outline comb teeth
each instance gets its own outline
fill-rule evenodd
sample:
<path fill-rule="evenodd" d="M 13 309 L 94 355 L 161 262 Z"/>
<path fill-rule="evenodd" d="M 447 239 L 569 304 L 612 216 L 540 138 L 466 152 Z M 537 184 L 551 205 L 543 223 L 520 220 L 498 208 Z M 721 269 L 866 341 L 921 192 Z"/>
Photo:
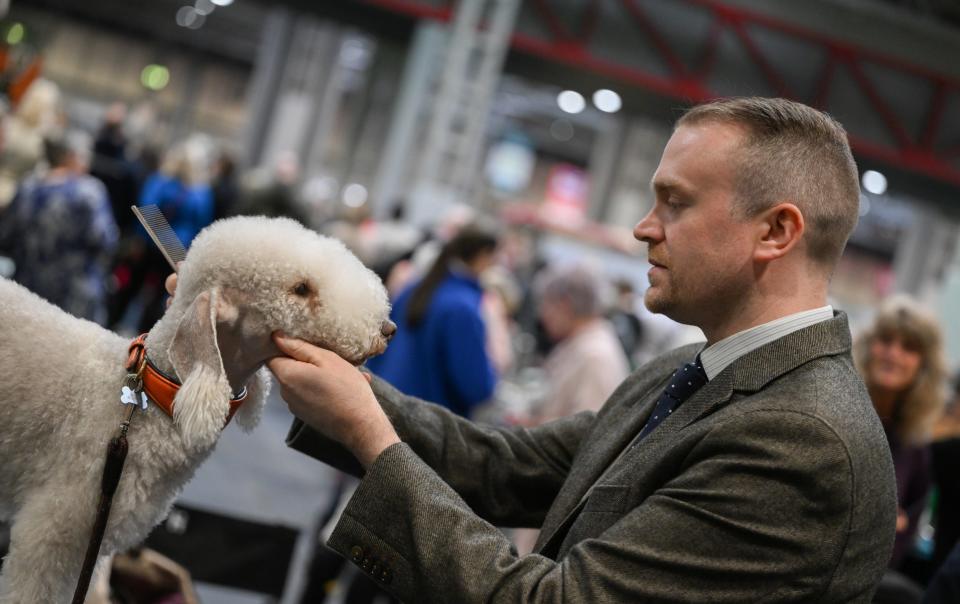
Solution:
<path fill-rule="evenodd" d="M 184 260 L 186 256 L 186 250 L 157 205 L 146 205 L 141 207 L 131 206 L 132 209 L 146 230 L 172 267 L 176 270 L 176 263 Z"/>

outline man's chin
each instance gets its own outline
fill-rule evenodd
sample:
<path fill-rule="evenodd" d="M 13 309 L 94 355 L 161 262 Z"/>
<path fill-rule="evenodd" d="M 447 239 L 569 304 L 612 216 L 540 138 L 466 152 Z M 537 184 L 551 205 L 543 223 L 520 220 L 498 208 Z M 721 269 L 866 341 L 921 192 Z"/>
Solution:
<path fill-rule="evenodd" d="M 670 300 L 660 292 L 651 287 L 646 292 L 644 296 L 644 305 L 651 313 L 669 315 L 669 311 L 673 306 L 670 302 Z"/>

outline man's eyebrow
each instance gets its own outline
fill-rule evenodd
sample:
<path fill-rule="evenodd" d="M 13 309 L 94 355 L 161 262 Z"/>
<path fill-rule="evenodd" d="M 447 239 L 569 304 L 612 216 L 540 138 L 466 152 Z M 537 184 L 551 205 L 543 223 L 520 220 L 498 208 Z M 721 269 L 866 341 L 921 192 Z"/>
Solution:
<path fill-rule="evenodd" d="M 668 193 L 676 191 L 682 192 L 686 190 L 681 184 L 675 181 L 666 179 L 652 179 L 650 185 L 651 190 L 655 193 Z"/>

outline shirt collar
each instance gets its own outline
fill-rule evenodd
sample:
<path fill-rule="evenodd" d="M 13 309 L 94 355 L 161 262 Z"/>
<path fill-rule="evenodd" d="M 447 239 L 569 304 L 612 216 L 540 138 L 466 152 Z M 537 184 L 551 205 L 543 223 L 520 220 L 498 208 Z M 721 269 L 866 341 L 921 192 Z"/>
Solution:
<path fill-rule="evenodd" d="M 699 355 L 708 379 L 712 379 L 740 357 L 764 345 L 801 329 L 832 318 L 834 313 L 831 305 L 799 312 L 741 331 L 705 348 Z"/>

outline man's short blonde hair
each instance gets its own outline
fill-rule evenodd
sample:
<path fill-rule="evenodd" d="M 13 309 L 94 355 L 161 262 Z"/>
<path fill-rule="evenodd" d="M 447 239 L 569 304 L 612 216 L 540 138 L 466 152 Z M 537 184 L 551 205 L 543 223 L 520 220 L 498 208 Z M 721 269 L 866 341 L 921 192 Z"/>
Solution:
<path fill-rule="evenodd" d="M 738 153 L 735 181 L 736 209 L 744 216 L 753 216 L 781 202 L 793 202 L 804 216 L 806 226 L 805 241 L 810 259 L 832 272 L 858 219 L 860 194 L 858 171 L 843 127 L 829 115 L 800 103 L 778 98 L 746 97 L 721 99 L 693 107 L 679 119 L 677 126 L 715 122 L 732 124 L 745 128 L 746 138 Z"/>

